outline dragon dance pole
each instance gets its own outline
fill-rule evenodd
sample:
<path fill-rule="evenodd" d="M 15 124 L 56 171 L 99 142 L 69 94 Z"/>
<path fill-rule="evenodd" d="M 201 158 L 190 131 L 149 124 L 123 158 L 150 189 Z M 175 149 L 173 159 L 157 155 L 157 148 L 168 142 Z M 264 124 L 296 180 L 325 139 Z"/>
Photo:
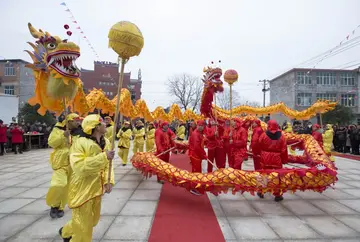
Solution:
<path fill-rule="evenodd" d="M 108 35 L 109 41 L 109 47 L 113 49 L 118 55 L 118 61 L 119 63 L 121 58 L 121 67 L 119 79 L 116 109 L 115 112 L 115 116 L 112 141 L 111 145 L 111 149 L 114 150 L 115 146 L 115 142 L 116 130 L 118 122 L 120 110 L 121 90 L 123 82 L 124 72 L 124 67 L 127 62 L 131 57 L 139 55 L 144 45 L 144 39 L 141 32 L 138 27 L 134 24 L 130 22 L 126 21 L 121 21 L 112 26 L 110 30 Z M 107 184 L 110 184 L 111 180 L 112 166 L 112 159 L 109 163 L 108 179 Z"/>
<path fill-rule="evenodd" d="M 224 77 L 225 83 L 226 81 L 229 85 L 230 89 L 230 124 L 230 135 L 231 133 L 230 140 L 230 145 L 232 142 L 232 116 L 233 112 L 232 107 L 232 86 L 236 81 L 237 83 L 238 78 L 238 74 L 235 70 L 231 69 L 230 69 L 225 72 Z"/>

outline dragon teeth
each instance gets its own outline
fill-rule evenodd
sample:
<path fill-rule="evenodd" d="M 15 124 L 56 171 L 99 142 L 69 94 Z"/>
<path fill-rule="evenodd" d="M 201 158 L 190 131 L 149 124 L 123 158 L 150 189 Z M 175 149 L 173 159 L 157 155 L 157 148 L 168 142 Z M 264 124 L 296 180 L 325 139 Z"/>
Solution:
<path fill-rule="evenodd" d="M 51 58 L 47 65 L 48 66 L 49 66 L 56 60 L 53 58 Z"/>

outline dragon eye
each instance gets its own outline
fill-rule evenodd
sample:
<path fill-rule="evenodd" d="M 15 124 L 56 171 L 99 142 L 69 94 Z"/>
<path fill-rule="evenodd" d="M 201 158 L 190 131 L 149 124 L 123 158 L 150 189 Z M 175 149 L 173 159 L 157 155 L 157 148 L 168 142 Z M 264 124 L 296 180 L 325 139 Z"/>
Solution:
<path fill-rule="evenodd" d="M 49 43 L 47 46 L 48 49 L 55 49 L 56 48 L 56 44 L 54 43 Z"/>

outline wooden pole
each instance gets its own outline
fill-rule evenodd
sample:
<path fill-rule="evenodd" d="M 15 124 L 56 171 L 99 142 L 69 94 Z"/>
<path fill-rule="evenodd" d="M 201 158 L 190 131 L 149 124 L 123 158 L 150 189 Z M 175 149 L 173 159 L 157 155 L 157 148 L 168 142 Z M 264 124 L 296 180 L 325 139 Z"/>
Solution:
<path fill-rule="evenodd" d="M 230 101 L 229 99 L 230 103 L 230 139 L 229 141 L 231 145 L 232 143 L 232 129 L 233 131 L 232 122 L 232 84 L 230 84 Z"/>
<path fill-rule="evenodd" d="M 121 91 L 123 83 L 124 72 L 124 68 L 127 61 L 127 59 L 122 59 L 119 56 L 118 58 L 118 62 L 120 62 L 120 59 L 121 59 L 121 67 L 119 79 L 118 89 L 117 96 L 118 97 L 117 100 L 115 114 L 113 130 L 113 134 L 111 142 L 111 150 L 114 150 L 115 148 L 115 143 L 116 131 L 119 118 L 120 106 L 121 95 Z M 109 185 L 111 180 L 112 164 L 112 159 L 109 164 L 108 179 L 108 183 Z"/>

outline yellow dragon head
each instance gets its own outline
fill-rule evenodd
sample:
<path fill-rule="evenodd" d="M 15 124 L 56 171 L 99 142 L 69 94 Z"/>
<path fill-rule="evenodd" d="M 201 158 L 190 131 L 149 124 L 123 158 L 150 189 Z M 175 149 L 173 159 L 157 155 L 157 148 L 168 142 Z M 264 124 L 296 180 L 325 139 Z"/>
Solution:
<path fill-rule="evenodd" d="M 26 66 L 33 69 L 36 83 L 35 88 L 35 96 L 28 101 L 31 105 L 41 104 L 38 113 L 43 114 L 48 110 L 58 113 L 64 110 L 64 100 L 67 106 L 68 104 L 76 102 L 77 106 L 77 109 L 81 109 L 81 113 L 86 105 L 84 102 L 84 95 L 80 78 L 80 71 L 74 62 L 80 57 L 80 50 L 79 46 L 72 42 L 70 42 L 66 39 L 62 39 L 57 36 L 53 36 L 49 33 L 41 30 L 36 30 L 29 22 L 28 27 L 30 32 L 33 37 L 37 39 L 35 43 L 27 42 L 33 47 L 33 51 L 26 51 L 34 62 Z"/>

